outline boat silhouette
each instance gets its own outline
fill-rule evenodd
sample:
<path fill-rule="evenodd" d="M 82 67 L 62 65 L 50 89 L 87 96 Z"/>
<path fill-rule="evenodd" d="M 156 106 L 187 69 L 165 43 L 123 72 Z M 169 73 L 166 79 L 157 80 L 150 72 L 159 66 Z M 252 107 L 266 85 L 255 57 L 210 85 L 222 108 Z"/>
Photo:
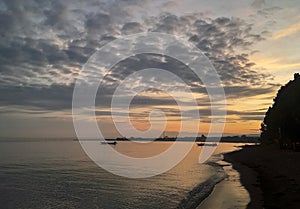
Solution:
<path fill-rule="evenodd" d="M 206 143 L 197 143 L 197 146 L 217 146 L 217 143 L 210 144 Z"/>
<path fill-rule="evenodd" d="M 112 145 L 116 145 L 118 143 L 115 141 L 113 142 L 101 141 L 101 144 L 107 145 L 105 144 Z"/>

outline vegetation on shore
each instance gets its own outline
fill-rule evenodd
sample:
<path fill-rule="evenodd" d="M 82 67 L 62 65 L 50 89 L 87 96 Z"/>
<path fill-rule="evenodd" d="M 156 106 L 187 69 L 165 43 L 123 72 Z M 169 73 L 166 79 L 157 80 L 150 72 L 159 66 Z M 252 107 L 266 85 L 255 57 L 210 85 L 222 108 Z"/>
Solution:
<path fill-rule="evenodd" d="M 276 98 L 275 96 L 273 105 L 269 108 L 261 125 L 261 142 L 266 144 L 275 142 L 279 144 L 281 148 L 286 148 L 299 149 L 300 139 L 300 76 L 297 72 L 294 76 L 294 80 L 289 81 L 286 85 L 281 87 L 278 92 Z"/>

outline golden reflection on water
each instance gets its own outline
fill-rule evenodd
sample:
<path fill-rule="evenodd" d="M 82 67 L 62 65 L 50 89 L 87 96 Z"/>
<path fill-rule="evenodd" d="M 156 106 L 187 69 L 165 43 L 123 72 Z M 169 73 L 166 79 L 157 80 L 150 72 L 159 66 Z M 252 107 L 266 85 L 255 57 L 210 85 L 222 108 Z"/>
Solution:
<path fill-rule="evenodd" d="M 148 142 L 148 143 L 125 141 L 127 142 L 120 142 L 115 146 L 113 148 L 120 153 L 121 153 L 130 157 L 141 158 L 145 158 L 154 156 L 159 154 L 165 151 L 170 147 L 172 146 L 173 142 Z"/>
<path fill-rule="evenodd" d="M 159 181 L 162 180 L 160 183 L 163 185 L 166 178 L 169 180 L 168 185 L 172 185 L 177 188 L 180 187 L 184 188 L 189 187 L 192 185 L 196 186 L 200 182 L 210 177 L 214 172 L 214 168 L 208 165 L 199 163 L 199 157 L 203 147 L 197 146 L 197 142 L 157 142 L 143 143 L 131 142 L 125 141 L 127 142 L 119 142 L 114 148 L 119 152 L 128 156 L 139 158 L 144 158 L 154 156 L 159 154 L 165 151 L 173 145 L 173 143 L 194 143 L 194 144 L 191 150 L 182 161 L 173 168 L 167 172 L 153 178 Z M 219 143 L 213 155 L 210 160 L 214 158 L 218 161 L 222 158 L 219 154 L 232 151 L 239 148 L 237 147 L 244 144 L 232 143 Z M 169 182 L 172 181 L 172 183 Z"/>
<path fill-rule="evenodd" d="M 159 141 L 151 142 L 143 142 L 123 141 L 125 142 L 120 142 L 115 146 L 113 146 L 114 149 L 120 153 L 121 153 L 130 157 L 141 158 L 145 158 L 154 156 L 158 155 L 163 152 L 170 148 L 174 143 L 194 143 L 194 145 L 188 155 L 190 159 L 190 160 L 194 161 L 195 159 L 195 155 L 199 155 L 203 147 L 199 146 L 198 147 L 196 142 L 158 142 Z M 226 152 L 234 151 L 232 150 L 237 149 L 238 146 L 243 145 L 243 143 L 219 143 L 219 144 L 214 152 L 214 155 Z"/>

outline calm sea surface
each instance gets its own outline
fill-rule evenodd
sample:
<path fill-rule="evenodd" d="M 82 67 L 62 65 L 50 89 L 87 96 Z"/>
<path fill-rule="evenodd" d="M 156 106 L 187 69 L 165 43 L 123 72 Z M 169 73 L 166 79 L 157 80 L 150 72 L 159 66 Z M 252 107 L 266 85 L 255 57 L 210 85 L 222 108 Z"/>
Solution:
<path fill-rule="evenodd" d="M 190 152 L 185 159 L 174 168 L 163 174 L 154 177 L 143 179 L 130 179 L 123 177 L 116 176 L 100 168 L 89 159 L 80 146 L 79 142 L 62 140 L 63 141 L 16 141 L 11 142 L 5 141 L 0 141 L 0 208 L 78 208 L 147 208 L 151 209 L 160 208 L 176 208 L 181 201 L 188 196 L 189 191 L 199 184 L 206 181 L 220 170 L 210 164 L 198 164 L 199 155 L 202 148 L 195 144 Z M 168 148 L 173 142 L 156 142 L 148 144 L 144 144 L 127 142 L 119 142 L 115 147 L 118 151 L 130 156 L 141 157 L 155 155 Z M 217 147 L 214 156 L 211 157 L 211 161 L 217 161 L 221 158 L 220 153 L 234 150 L 236 146 L 241 144 L 223 143 Z M 182 143 L 191 143 L 189 142 L 179 142 Z"/>

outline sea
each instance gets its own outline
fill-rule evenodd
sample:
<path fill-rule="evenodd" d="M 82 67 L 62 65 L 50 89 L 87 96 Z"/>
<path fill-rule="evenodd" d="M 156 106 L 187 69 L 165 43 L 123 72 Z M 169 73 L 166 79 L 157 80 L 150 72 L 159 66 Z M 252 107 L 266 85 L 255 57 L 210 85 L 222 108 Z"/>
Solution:
<path fill-rule="evenodd" d="M 226 174 L 218 162 L 222 160 L 222 153 L 234 151 L 242 144 L 238 143 L 219 143 L 210 159 L 204 163 L 199 163 L 199 155 L 203 148 L 193 142 L 178 142 L 181 143 L 194 143 L 192 149 L 188 154 L 178 165 L 166 172 L 153 177 L 134 179 L 115 175 L 103 169 L 94 163 L 86 154 L 78 141 L 68 140 L 30 139 L 22 139 L 12 140 L 3 138 L 0 142 L 0 208 L 49 209 L 47 208 L 63 209 L 80 208 L 127 209 L 140 208 L 144 209 L 169 208 L 196 208 L 203 199 L 208 196 L 216 184 L 225 178 Z M 118 151 L 130 156 L 141 157 L 155 155 L 169 148 L 173 142 L 136 143 L 123 141 L 113 145 L 102 145 L 106 146 L 113 146 Z"/>

